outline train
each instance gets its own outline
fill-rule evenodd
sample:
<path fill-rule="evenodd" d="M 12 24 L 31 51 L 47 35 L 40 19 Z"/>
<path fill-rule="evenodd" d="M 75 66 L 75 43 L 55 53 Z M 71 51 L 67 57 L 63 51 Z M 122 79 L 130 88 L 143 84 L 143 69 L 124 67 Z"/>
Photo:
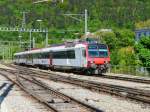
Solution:
<path fill-rule="evenodd" d="M 14 63 L 20 65 L 24 65 L 38 67 L 44 67 L 53 70 L 75 71 L 77 71 L 81 73 L 92 74 L 101 74 L 107 72 L 110 62 L 110 52 L 108 46 L 105 44 L 100 43 L 96 42 L 80 41 L 76 42 L 67 42 L 63 44 L 53 45 L 49 46 L 49 47 L 37 49 L 33 49 L 28 51 L 20 52 L 14 54 Z"/>

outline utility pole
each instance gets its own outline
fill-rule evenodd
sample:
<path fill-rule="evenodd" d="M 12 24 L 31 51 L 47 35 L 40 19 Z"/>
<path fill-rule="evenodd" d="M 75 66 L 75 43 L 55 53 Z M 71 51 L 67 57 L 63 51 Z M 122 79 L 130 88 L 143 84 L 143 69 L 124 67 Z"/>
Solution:
<path fill-rule="evenodd" d="M 22 40 L 21 39 L 22 37 L 19 32 L 19 37 L 18 35 L 20 42 L 20 49 L 22 46 Z"/>
<path fill-rule="evenodd" d="M 87 22 L 88 18 L 87 20 L 88 16 L 87 13 L 87 9 L 85 9 L 85 38 L 87 38 L 87 30 L 88 32 L 87 26 L 88 28 L 87 24 L 89 24 Z"/>
<path fill-rule="evenodd" d="M 5 59 L 5 47 L 3 47 L 3 62 Z"/>
<path fill-rule="evenodd" d="M 24 14 L 23 15 L 22 20 L 22 24 L 21 29 L 26 28 L 26 13 L 29 13 L 25 11 L 24 11 L 20 13 Z M 19 34 L 20 45 L 20 49 L 22 46 L 22 38 L 21 33 L 22 31 L 20 29 Z"/>
<path fill-rule="evenodd" d="M 48 29 L 46 29 L 46 43 L 45 47 L 48 47 Z"/>
<path fill-rule="evenodd" d="M 9 41 L 9 59 L 11 59 L 11 43 Z"/>
<path fill-rule="evenodd" d="M 35 37 L 33 37 L 33 38 L 32 42 L 33 40 L 32 45 L 34 49 L 35 47 Z"/>
<path fill-rule="evenodd" d="M 23 14 L 22 23 L 22 28 L 25 28 L 26 26 L 26 13 L 29 13 L 25 11 L 23 11 L 22 14 Z"/>
<path fill-rule="evenodd" d="M 30 32 L 30 37 L 29 35 L 30 39 L 28 40 L 30 40 L 29 44 L 30 42 L 30 47 L 29 48 L 31 51 L 32 47 L 32 31 L 30 30 L 29 34 Z"/>

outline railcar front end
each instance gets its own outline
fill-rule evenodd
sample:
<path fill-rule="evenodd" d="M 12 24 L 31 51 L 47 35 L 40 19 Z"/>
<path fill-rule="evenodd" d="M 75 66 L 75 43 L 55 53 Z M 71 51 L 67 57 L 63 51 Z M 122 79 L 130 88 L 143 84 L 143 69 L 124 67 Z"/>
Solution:
<path fill-rule="evenodd" d="M 103 44 L 89 44 L 87 48 L 87 69 L 88 67 L 87 72 L 88 73 L 101 74 L 106 72 L 108 70 L 110 61 L 110 53 L 107 45 Z"/>

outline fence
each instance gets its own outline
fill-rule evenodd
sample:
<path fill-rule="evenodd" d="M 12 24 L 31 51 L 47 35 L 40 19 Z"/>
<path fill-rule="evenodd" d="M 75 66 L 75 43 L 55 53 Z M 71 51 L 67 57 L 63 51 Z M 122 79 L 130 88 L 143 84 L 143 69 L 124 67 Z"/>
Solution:
<path fill-rule="evenodd" d="M 135 75 L 148 76 L 150 77 L 150 67 L 145 67 L 131 66 L 126 66 L 114 65 L 110 65 L 110 67 L 108 71 L 110 73 L 125 74 Z"/>

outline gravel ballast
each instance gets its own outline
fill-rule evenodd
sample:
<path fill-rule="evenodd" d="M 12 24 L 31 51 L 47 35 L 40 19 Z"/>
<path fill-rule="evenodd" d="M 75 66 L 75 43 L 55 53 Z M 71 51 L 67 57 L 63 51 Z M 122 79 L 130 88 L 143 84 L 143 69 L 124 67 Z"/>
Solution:
<path fill-rule="evenodd" d="M 93 105 L 100 109 L 101 109 L 107 112 L 150 112 L 150 105 L 141 103 L 134 101 L 129 100 L 106 94 L 102 93 L 98 94 L 100 93 L 93 92 L 87 89 L 83 89 L 83 88 L 68 84 L 65 84 L 60 82 L 56 82 L 44 79 L 39 78 L 37 79 L 43 82 L 54 89 L 58 90 L 58 91 L 68 95 L 69 96 L 74 97 L 74 98 L 82 101 L 91 105 Z"/>
<path fill-rule="evenodd" d="M 48 109 L 48 108 L 41 104 L 36 100 L 28 94 L 21 90 L 20 89 L 18 86 L 14 85 L 12 85 L 12 82 L 8 81 L 4 76 L 0 75 L 0 87 L 3 86 L 0 90 L 0 96 L 1 94 L 0 99 L 1 103 L 0 112 L 51 112 Z"/>
<path fill-rule="evenodd" d="M 96 82 L 105 83 L 115 85 L 123 86 L 133 88 L 144 90 L 146 90 L 150 92 L 150 84 L 140 83 L 133 82 L 129 81 L 125 81 L 121 80 L 110 79 L 99 77 L 92 76 L 94 77 L 91 76 L 79 75 L 71 73 L 66 73 L 58 72 L 48 71 L 50 72 L 47 71 L 43 71 L 49 73 L 57 74 L 70 77 L 76 78 L 80 79 L 93 81 Z M 36 70 L 38 70 L 37 68 Z"/>

